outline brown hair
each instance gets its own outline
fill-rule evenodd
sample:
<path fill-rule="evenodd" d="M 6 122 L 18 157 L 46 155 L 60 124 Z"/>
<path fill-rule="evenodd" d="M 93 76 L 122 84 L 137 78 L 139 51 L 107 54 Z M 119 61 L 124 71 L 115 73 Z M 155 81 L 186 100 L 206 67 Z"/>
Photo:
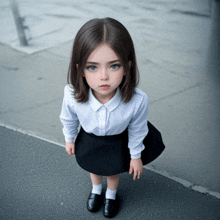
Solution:
<path fill-rule="evenodd" d="M 139 80 L 139 74 L 137 66 L 135 52 L 133 42 L 130 35 L 125 27 L 121 23 L 114 19 L 110 18 L 105 18 L 101 19 L 93 19 L 84 24 L 78 32 L 75 38 L 73 46 L 72 55 L 69 68 L 68 75 L 68 83 L 72 85 L 74 89 L 73 95 L 78 102 L 83 103 L 88 101 L 89 93 L 89 87 L 83 74 L 86 63 L 89 56 L 101 43 L 107 43 L 113 50 L 121 60 L 125 73 L 126 73 L 119 87 L 121 92 L 122 99 L 125 103 L 130 101 L 133 96 L 135 92 L 135 88 L 138 84 Z"/>

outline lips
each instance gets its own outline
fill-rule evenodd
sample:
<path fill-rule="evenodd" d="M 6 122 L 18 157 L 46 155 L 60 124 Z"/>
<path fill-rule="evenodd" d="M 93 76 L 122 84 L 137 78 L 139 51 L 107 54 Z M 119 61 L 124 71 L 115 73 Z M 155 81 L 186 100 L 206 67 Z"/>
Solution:
<path fill-rule="evenodd" d="M 104 84 L 105 85 L 101 85 L 100 88 L 103 90 L 108 90 L 110 87 L 110 85 Z"/>

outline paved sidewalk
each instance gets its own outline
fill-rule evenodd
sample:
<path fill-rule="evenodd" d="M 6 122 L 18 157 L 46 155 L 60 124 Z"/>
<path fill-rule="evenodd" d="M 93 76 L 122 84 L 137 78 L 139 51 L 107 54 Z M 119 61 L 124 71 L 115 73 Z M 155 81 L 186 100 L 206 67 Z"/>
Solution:
<path fill-rule="evenodd" d="M 189 181 L 192 186 L 202 186 L 206 190 L 218 193 L 219 199 L 220 187 L 220 150 L 219 146 L 220 140 L 220 116 L 219 112 L 220 106 L 219 70 L 213 65 L 213 71 L 207 71 L 206 67 L 209 45 L 211 41 L 215 52 L 216 47 L 215 36 L 210 40 L 212 22 L 207 0 L 199 0 L 201 4 L 197 4 L 198 0 L 174 2 L 166 0 L 159 2 L 152 1 L 148 4 L 142 0 L 116 1 L 100 0 L 94 1 L 84 0 L 85 4 L 77 3 L 71 0 L 59 1 L 48 1 L 20 0 L 22 15 L 26 16 L 33 33 L 33 38 L 29 47 L 21 49 L 32 50 L 34 45 L 40 50 L 35 53 L 29 54 L 12 49 L 13 42 L 18 43 L 14 26 L 10 26 L 13 22 L 10 9 L 7 5 L 9 0 L 5 0 L 0 3 L 1 19 L 0 26 L 4 28 L 1 35 L 6 41 L 1 40 L 0 47 L 0 124 L 32 134 L 63 145 L 64 139 L 62 132 L 62 126 L 59 119 L 63 95 L 63 89 L 66 84 L 66 78 L 72 45 L 76 30 L 86 21 L 91 18 L 109 16 L 119 19 L 129 30 L 134 40 L 141 78 L 140 87 L 149 97 L 149 119 L 162 133 L 166 149 L 159 159 L 148 165 L 150 169 L 184 180 Z M 15 34 L 11 40 L 9 32 Z M 55 32 L 60 25 L 63 27 Z M 215 59 L 211 58 L 211 65 Z M 73 13 L 76 17 L 70 17 Z M 62 22 L 67 22 L 64 26 Z"/>
<path fill-rule="evenodd" d="M 86 200 L 91 188 L 91 184 L 89 174 L 81 169 L 77 164 L 74 157 L 70 157 L 62 147 L 0 126 L 0 146 L 1 150 L 0 159 L 1 163 L 0 200 L 0 219 L 5 220 L 13 219 L 18 220 L 43 219 L 64 220 L 105 219 L 100 211 L 94 214 L 87 211 L 86 206 Z M 173 181 L 150 171 L 144 170 L 140 180 L 136 181 L 132 181 L 132 176 L 126 173 L 122 174 L 118 191 L 121 203 L 120 211 L 114 219 L 169 220 L 220 220 L 220 200 L 211 196 L 192 191 Z M 103 187 L 106 188 L 106 180 Z"/>

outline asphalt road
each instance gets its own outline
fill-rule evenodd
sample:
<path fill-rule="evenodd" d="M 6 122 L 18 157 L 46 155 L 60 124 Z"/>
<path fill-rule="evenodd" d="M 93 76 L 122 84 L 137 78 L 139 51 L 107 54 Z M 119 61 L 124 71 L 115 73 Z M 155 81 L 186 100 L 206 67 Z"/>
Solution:
<path fill-rule="evenodd" d="M 1 150 L 0 159 L 1 165 L 0 176 L 0 219 L 6 220 L 11 219 L 21 220 L 32 219 L 49 219 L 58 220 L 79 219 L 104 219 L 101 210 L 94 214 L 87 211 L 86 206 L 87 197 L 91 189 L 91 184 L 89 174 L 80 168 L 77 164 L 74 157 L 70 157 L 62 147 L 16 131 L 0 126 L 0 144 Z M 220 220 L 220 199 L 191 190 L 174 181 L 145 169 L 139 181 L 132 181 L 132 176 L 126 173 L 122 174 L 118 190 L 118 194 L 120 199 L 120 210 L 115 219 L 133 219 L 166 220 L 170 219 L 175 220 Z M 104 189 L 106 186 L 106 180 L 104 180 Z"/>

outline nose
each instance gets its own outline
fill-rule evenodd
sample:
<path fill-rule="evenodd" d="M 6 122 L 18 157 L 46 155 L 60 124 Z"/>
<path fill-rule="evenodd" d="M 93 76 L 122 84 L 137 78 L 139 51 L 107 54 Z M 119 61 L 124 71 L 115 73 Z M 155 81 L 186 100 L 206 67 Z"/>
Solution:
<path fill-rule="evenodd" d="M 101 80 L 105 80 L 103 81 L 108 80 L 109 77 L 108 76 L 107 70 L 105 68 L 101 70 L 100 76 Z"/>

